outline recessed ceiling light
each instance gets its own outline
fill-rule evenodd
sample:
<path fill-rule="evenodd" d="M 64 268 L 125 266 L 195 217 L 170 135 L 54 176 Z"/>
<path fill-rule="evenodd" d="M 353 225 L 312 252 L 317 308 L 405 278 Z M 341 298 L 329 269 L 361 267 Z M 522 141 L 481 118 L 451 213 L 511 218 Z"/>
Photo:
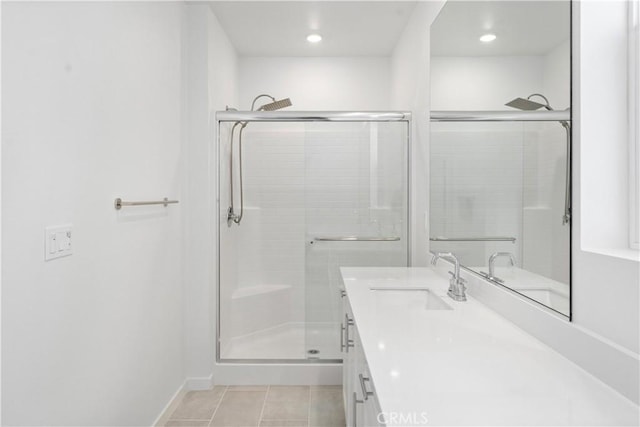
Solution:
<path fill-rule="evenodd" d="M 486 43 L 494 41 L 497 38 L 495 34 L 488 33 L 481 36 L 479 39 L 481 42 L 485 42 Z"/>
<path fill-rule="evenodd" d="M 318 34 L 311 34 L 307 36 L 307 41 L 311 43 L 317 43 L 321 41 L 322 39 L 322 37 Z"/>

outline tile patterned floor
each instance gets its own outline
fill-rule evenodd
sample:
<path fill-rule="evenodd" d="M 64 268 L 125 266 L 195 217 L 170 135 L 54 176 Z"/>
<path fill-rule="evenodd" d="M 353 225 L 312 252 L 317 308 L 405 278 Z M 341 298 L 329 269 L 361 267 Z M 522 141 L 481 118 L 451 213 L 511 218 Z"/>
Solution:
<path fill-rule="evenodd" d="M 345 427 L 342 386 L 215 386 L 213 390 L 203 391 L 191 391 L 186 394 L 180 404 L 171 415 L 165 427 L 309 427 Z"/>

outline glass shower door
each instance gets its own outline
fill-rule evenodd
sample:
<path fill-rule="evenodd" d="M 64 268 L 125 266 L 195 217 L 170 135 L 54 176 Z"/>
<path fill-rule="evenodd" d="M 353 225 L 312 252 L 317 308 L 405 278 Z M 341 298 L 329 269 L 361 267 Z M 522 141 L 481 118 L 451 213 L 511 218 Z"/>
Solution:
<path fill-rule="evenodd" d="M 395 266 L 408 266 L 407 222 L 408 122 L 361 122 L 333 123 L 315 122 L 306 124 L 305 141 L 305 220 L 306 227 L 305 288 L 306 359 L 340 360 L 340 326 L 342 309 L 340 267 Z"/>
<path fill-rule="evenodd" d="M 406 266 L 408 257 L 407 224 L 408 121 L 388 122 L 280 121 L 276 122 L 254 119 L 247 122 L 240 145 L 237 121 L 220 122 L 219 131 L 219 214 L 218 359 L 222 361 L 267 363 L 334 362 L 340 359 L 340 266 Z M 229 222 L 227 213 L 231 207 L 242 220 Z M 232 127 L 236 125 L 235 142 L 231 143 Z"/>

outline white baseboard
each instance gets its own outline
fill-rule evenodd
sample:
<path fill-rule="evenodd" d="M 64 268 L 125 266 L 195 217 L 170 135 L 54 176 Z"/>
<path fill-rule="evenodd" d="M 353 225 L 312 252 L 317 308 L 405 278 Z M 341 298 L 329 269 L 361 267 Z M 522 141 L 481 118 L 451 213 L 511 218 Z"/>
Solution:
<path fill-rule="evenodd" d="M 212 374 L 208 377 L 197 377 L 187 378 L 174 394 L 160 414 L 151 426 L 158 427 L 164 427 L 170 417 L 182 400 L 184 396 L 188 391 L 197 390 L 209 390 L 213 387 Z"/>
<path fill-rule="evenodd" d="M 251 364 L 217 363 L 214 368 L 216 384 L 227 385 L 342 385 L 342 364 Z"/>
<path fill-rule="evenodd" d="M 185 383 L 185 387 L 187 391 L 198 390 L 208 390 L 212 389 L 213 385 L 213 376 L 209 375 L 208 377 L 191 377 L 186 379 Z"/>
<path fill-rule="evenodd" d="M 170 416 L 175 410 L 182 400 L 186 392 L 186 380 L 178 389 L 171 398 L 160 414 L 153 423 L 151 427 L 164 427 L 168 420 Z"/>

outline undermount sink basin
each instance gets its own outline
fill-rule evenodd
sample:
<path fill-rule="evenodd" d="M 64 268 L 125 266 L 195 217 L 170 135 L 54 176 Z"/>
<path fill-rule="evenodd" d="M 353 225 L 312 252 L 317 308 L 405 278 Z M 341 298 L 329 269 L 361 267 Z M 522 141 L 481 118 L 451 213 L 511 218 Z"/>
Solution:
<path fill-rule="evenodd" d="M 371 291 L 376 293 L 376 299 L 380 304 L 392 306 L 401 306 L 407 309 L 416 308 L 420 308 L 428 310 L 453 310 L 441 297 L 437 295 L 429 288 L 397 287 L 370 287 Z"/>

